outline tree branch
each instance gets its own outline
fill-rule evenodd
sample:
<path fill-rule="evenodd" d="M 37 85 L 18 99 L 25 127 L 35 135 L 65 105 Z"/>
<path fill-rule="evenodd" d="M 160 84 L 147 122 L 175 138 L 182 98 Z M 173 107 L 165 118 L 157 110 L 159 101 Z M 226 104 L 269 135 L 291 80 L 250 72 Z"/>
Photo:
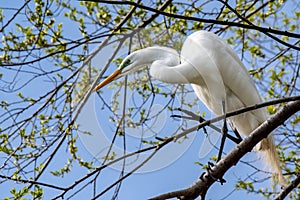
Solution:
<path fill-rule="evenodd" d="M 300 175 L 298 172 L 296 179 L 293 180 L 289 185 L 284 188 L 284 190 L 282 190 L 276 198 L 273 199 L 275 200 L 281 200 L 285 199 L 286 196 L 295 188 L 300 184 Z"/>
<path fill-rule="evenodd" d="M 267 137 L 269 133 L 285 122 L 287 119 L 300 110 L 300 101 L 298 100 L 293 102 L 289 103 L 282 108 L 273 116 L 266 121 L 257 128 L 228 154 L 222 159 L 212 168 L 210 172 L 205 172 L 194 184 L 189 187 L 185 189 L 172 192 L 160 195 L 150 199 L 153 200 L 159 200 L 173 198 L 177 197 L 179 199 L 194 199 L 199 196 L 201 196 L 203 200 L 207 192 L 211 185 L 217 181 L 218 179 L 222 179 L 223 175 L 241 159 L 244 155 L 252 150 L 255 145 L 263 139 Z"/>
<path fill-rule="evenodd" d="M 33 180 L 20 179 L 7 176 L 1 175 L 0 173 L 0 178 L 3 179 L 7 179 L 13 181 L 15 181 L 17 183 L 29 183 L 35 185 L 43 186 L 59 190 L 65 190 L 65 188 L 60 187 L 54 184 L 50 184 L 42 182 L 33 181 Z"/>
<path fill-rule="evenodd" d="M 121 1 L 101 0 L 80 0 L 83 1 L 97 2 L 102 3 L 113 4 L 132 5 L 137 7 L 143 9 L 160 14 L 164 16 L 173 17 L 173 18 L 189 20 L 199 22 L 217 24 L 222 25 L 226 25 L 238 27 L 248 29 L 256 30 L 260 31 L 264 33 L 273 33 L 279 35 L 284 35 L 289 37 L 300 38 L 300 34 L 290 32 L 286 31 L 282 31 L 270 28 L 261 27 L 254 25 L 250 25 L 239 23 L 227 21 L 223 21 L 211 19 L 207 19 L 189 16 L 187 16 L 176 14 L 170 13 L 160 10 L 153 8 L 131 1 Z"/>
<path fill-rule="evenodd" d="M 0 32 L 3 32 L 6 27 L 12 22 L 21 11 L 21 9 L 22 11 L 24 7 L 25 8 L 30 1 L 31 0 L 26 0 L 24 3 L 17 11 L 7 22 L 5 25 L 4 24 L 2 28 L 1 26 Z"/>
<path fill-rule="evenodd" d="M 237 16 L 244 22 L 245 22 L 252 26 L 257 26 L 251 22 L 247 19 L 241 15 L 233 8 L 226 2 L 222 0 L 217 0 L 222 3 Z M 264 34 L 276 41 L 290 48 L 297 49 L 295 50 L 300 50 L 300 48 L 294 45 L 288 43 L 274 36 L 268 32 L 263 31 Z"/>

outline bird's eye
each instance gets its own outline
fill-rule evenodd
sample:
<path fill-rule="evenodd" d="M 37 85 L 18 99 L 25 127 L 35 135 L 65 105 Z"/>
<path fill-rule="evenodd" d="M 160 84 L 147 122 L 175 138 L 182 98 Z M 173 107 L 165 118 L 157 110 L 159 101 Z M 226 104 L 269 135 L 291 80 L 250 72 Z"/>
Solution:
<path fill-rule="evenodd" d="M 128 66 L 131 62 L 132 61 L 128 59 L 124 64 L 124 67 Z"/>
<path fill-rule="evenodd" d="M 122 69 L 126 67 L 131 64 L 131 60 L 127 59 L 129 60 L 127 60 L 119 67 Z"/>

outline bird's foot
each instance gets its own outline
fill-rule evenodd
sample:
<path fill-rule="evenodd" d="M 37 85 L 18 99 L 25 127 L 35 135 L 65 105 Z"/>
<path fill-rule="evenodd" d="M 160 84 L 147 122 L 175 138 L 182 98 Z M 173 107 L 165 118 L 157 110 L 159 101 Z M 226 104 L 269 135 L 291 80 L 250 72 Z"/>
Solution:
<path fill-rule="evenodd" d="M 219 178 L 214 177 L 211 173 L 212 171 L 213 173 L 213 169 L 211 169 L 215 166 L 212 162 L 208 162 L 208 167 L 206 169 L 208 176 L 212 178 L 214 180 L 221 183 L 222 186 L 226 181 L 223 177 Z M 199 177 L 202 181 L 203 179 L 203 177 L 205 173 L 204 173 Z"/>

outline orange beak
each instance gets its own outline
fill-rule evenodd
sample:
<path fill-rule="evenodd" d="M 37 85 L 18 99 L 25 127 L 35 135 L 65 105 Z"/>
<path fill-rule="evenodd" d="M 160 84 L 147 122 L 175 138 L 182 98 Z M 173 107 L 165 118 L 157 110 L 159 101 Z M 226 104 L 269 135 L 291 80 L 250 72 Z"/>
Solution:
<path fill-rule="evenodd" d="M 95 91 L 99 90 L 99 89 L 113 81 L 117 75 L 118 75 L 122 72 L 120 71 L 122 70 L 118 69 L 114 72 L 104 80 L 92 90 Z"/>

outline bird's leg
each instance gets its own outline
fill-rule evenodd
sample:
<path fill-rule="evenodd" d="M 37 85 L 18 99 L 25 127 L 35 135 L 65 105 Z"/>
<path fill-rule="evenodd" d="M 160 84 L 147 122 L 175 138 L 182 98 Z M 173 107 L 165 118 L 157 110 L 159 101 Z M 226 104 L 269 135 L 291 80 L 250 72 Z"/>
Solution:
<path fill-rule="evenodd" d="M 235 140 L 236 144 L 239 144 L 242 140 L 242 138 L 239 133 L 235 128 L 233 128 L 233 132 L 234 132 L 236 137 Z"/>
<path fill-rule="evenodd" d="M 221 160 L 222 154 L 224 147 L 225 142 L 227 135 L 228 130 L 225 118 L 224 121 L 224 122 L 222 130 L 222 134 L 221 143 L 218 155 L 217 162 Z"/>
<path fill-rule="evenodd" d="M 221 160 L 222 154 L 224 147 L 225 141 L 228 134 L 228 130 L 226 120 L 226 115 L 224 118 L 222 130 L 222 134 L 221 143 L 218 155 L 217 162 Z M 222 102 L 223 112 L 225 115 L 226 111 L 225 106 L 225 102 L 224 99 Z"/>

